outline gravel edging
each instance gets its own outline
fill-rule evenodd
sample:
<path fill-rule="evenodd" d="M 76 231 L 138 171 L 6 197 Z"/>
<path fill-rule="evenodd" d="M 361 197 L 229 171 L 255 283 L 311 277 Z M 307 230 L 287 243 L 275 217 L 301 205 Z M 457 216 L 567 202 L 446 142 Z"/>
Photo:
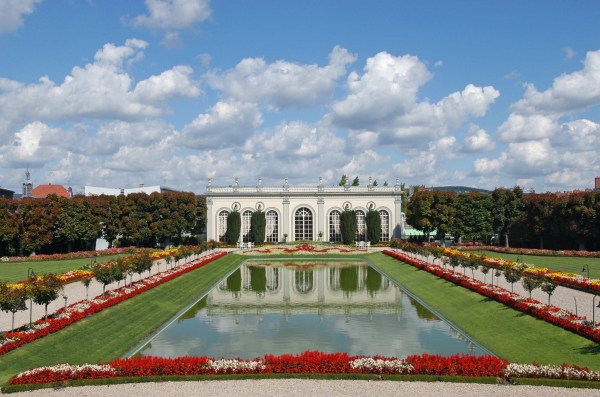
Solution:
<path fill-rule="evenodd" d="M 328 397 L 354 395 L 369 396 L 393 395 L 398 396 L 427 396 L 462 397 L 466 395 L 489 396 L 522 396 L 526 397 L 553 396 L 561 397 L 582 396 L 598 396 L 598 390 L 557 388 L 542 386 L 521 386 L 447 383 L 379 381 L 349 380 L 308 380 L 286 379 L 284 380 L 256 380 L 152 383 L 146 384 L 128 384 L 104 386 L 91 386 L 36 390 L 37 391 L 15 393 L 10 395 L 17 397 L 55 396 L 68 397 L 103 397 L 133 395 L 144 395 L 144 397 L 175 396 L 227 396 L 236 395 L 267 396 L 318 396 L 327 395 Z"/>

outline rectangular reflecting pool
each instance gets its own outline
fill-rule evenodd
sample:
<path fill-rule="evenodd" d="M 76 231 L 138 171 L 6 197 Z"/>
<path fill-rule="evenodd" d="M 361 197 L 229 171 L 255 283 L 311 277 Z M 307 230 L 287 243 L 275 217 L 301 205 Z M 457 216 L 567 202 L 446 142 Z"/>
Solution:
<path fill-rule="evenodd" d="M 279 355 L 287 353 L 296 354 L 308 350 L 319 350 L 325 352 L 347 352 L 351 355 L 382 355 L 402 358 L 408 355 L 425 353 L 448 355 L 458 353 L 482 355 L 487 353 L 411 297 L 388 279 L 362 261 L 327 262 L 285 261 L 247 261 L 188 310 L 138 350 L 137 355 L 166 357 L 199 356 L 251 359 L 269 354 Z"/>

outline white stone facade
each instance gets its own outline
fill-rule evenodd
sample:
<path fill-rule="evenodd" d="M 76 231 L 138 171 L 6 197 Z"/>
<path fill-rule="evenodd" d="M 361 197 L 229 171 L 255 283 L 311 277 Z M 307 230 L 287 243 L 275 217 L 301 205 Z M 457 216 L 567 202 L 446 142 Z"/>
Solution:
<path fill-rule="evenodd" d="M 346 209 L 358 211 L 359 229 L 356 240 L 365 241 L 364 217 L 369 210 L 379 211 L 382 221 L 382 241 L 388 241 L 403 234 L 402 227 L 405 215 L 401 212 L 402 191 L 398 180 L 394 186 L 340 186 L 326 187 L 321 184 L 317 186 L 290 187 L 287 178 L 283 187 L 263 187 L 260 178 L 258 186 L 239 186 L 237 179 L 235 185 L 227 187 L 213 187 L 210 180 L 206 189 L 207 217 L 207 240 L 222 241 L 226 228 L 226 217 L 230 211 L 239 211 L 242 218 L 242 226 L 239 241 L 249 241 L 249 225 L 251 213 L 260 210 L 266 212 L 267 224 L 266 242 L 273 242 L 305 240 L 341 242 L 339 231 L 339 214 Z"/>

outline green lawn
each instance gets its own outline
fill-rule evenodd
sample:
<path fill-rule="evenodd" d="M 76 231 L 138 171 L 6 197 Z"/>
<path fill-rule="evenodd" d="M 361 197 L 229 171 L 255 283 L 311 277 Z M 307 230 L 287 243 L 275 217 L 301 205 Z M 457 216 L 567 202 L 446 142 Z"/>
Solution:
<path fill-rule="evenodd" d="M 13 375 L 33 367 L 44 366 L 64 362 L 75 364 L 104 362 L 112 360 L 125 354 L 190 303 L 205 292 L 222 277 L 239 265 L 245 259 L 234 255 L 226 256 L 201 268 L 186 274 L 86 319 L 76 323 L 56 333 L 21 347 L 0 357 L 0 384 L 5 382 Z"/>
<path fill-rule="evenodd" d="M 381 270 L 400 284 L 493 353 L 512 362 L 531 363 L 535 361 L 544 364 L 560 365 L 565 362 L 589 367 L 600 371 L 600 345 L 585 338 L 513 309 L 409 265 L 403 263 L 383 254 L 374 254 L 366 258 Z"/>
<path fill-rule="evenodd" d="M 80 268 L 86 264 L 90 264 L 93 259 L 72 259 L 68 260 L 49 261 L 37 262 L 0 263 L 0 280 L 7 280 L 11 283 L 27 279 L 28 269 L 32 268 L 36 274 L 51 273 L 62 273 Z M 124 256 L 128 256 L 130 254 L 120 254 L 111 256 L 95 257 L 96 263 L 104 263 Z"/>
<path fill-rule="evenodd" d="M 591 278 L 600 278 L 600 258 L 561 257 L 538 256 L 530 255 L 522 255 L 523 262 L 535 265 L 537 267 L 545 267 L 551 270 L 576 273 L 587 277 L 587 270 L 582 272 L 583 265 L 586 264 L 590 266 L 590 272 L 589 274 Z M 513 254 L 507 254 L 484 250 L 483 253 L 490 257 L 504 258 L 505 259 L 516 261 L 519 255 Z"/>

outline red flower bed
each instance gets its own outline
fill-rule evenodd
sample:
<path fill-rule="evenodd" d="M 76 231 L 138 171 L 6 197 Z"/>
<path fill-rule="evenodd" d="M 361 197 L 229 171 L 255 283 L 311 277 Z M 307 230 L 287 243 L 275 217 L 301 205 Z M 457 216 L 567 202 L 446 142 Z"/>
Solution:
<path fill-rule="evenodd" d="M 490 246 L 485 246 L 482 245 L 478 246 L 459 246 L 459 250 L 469 250 L 473 249 L 477 250 L 482 249 L 502 253 L 522 255 L 550 256 L 567 257 L 600 257 L 600 251 L 594 251 L 556 250 L 535 249 L 523 248 L 517 248 Z"/>
<path fill-rule="evenodd" d="M 7 340 L 0 347 L 0 355 L 4 354 L 26 344 L 55 332 L 82 319 L 133 297 L 184 274 L 197 269 L 225 255 L 227 252 L 219 252 L 191 263 L 190 265 L 182 265 L 142 280 L 136 283 L 135 287 L 127 286 L 113 291 L 109 291 L 103 300 L 98 296 L 89 302 L 80 301 L 69 305 L 66 310 L 60 309 L 56 312 L 55 317 L 51 318 L 46 321 L 38 320 L 35 324 L 45 326 L 42 328 L 38 328 L 31 331 L 25 331 L 10 333 L 6 333 Z"/>
<path fill-rule="evenodd" d="M 106 364 L 74 366 L 65 364 L 28 370 L 11 378 L 8 383 L 12 385 L 21 384 L 46 383 L 76 379 L 87 379 L 121 377 L 136 377 L 182 375 L 201 375 L 259 373 L 346 374 L 350 373 L 385 374 L 418 374 L 462 376 L 476 377 L 501 375 L 508 365 L 506 360 L 491 356 L 452 355 L 448 357 L 427 354 L 410 356 L 402 360 L 396 358 L 351 356 L 346 353 L 325 353 L 317 351 L 309 351 L 296 355 L 286 354 L 279 356 L 267 355 L 263 358 L 257 358 L 253 360 L 229 359 L 216 360 L 205 357 L 183 357 L 175 358 L 143 357 L 118 359 Z"/>
<path fill-rule="evenodd" d="M 513 308 L 541 319 L 595 341 L 600 343 L 600 328 L 594 326 L 584 317 L 578 317 L 571 313 L 556 307 L 551 307 L 533 299 L 525 298 L 517 294 L 508 291 L 500 287 L 487 284 L 470 278 L 461 274 L 424 261 L 412 258 L 405 254 L 400 252 L 385 250 L 384 253 L 406 263 L 476 292 Z"/>
<path fill-rule="evenodd" d="M 150 249 L 142 249 L 134 247 L 124 247 L 122 248 L 111 248 L 103 250 L 89 251 L 81 251 L 62 254 L 41 254 L 33 256 L 23 257 L 15 256 L 17 257 L 9 257 L 7 262 L 38 262 L 71 259 L 80 259 L 97 257 L 114 255 L 124 253 L 134 253 L 146 250 L 152 250 Z"/>

